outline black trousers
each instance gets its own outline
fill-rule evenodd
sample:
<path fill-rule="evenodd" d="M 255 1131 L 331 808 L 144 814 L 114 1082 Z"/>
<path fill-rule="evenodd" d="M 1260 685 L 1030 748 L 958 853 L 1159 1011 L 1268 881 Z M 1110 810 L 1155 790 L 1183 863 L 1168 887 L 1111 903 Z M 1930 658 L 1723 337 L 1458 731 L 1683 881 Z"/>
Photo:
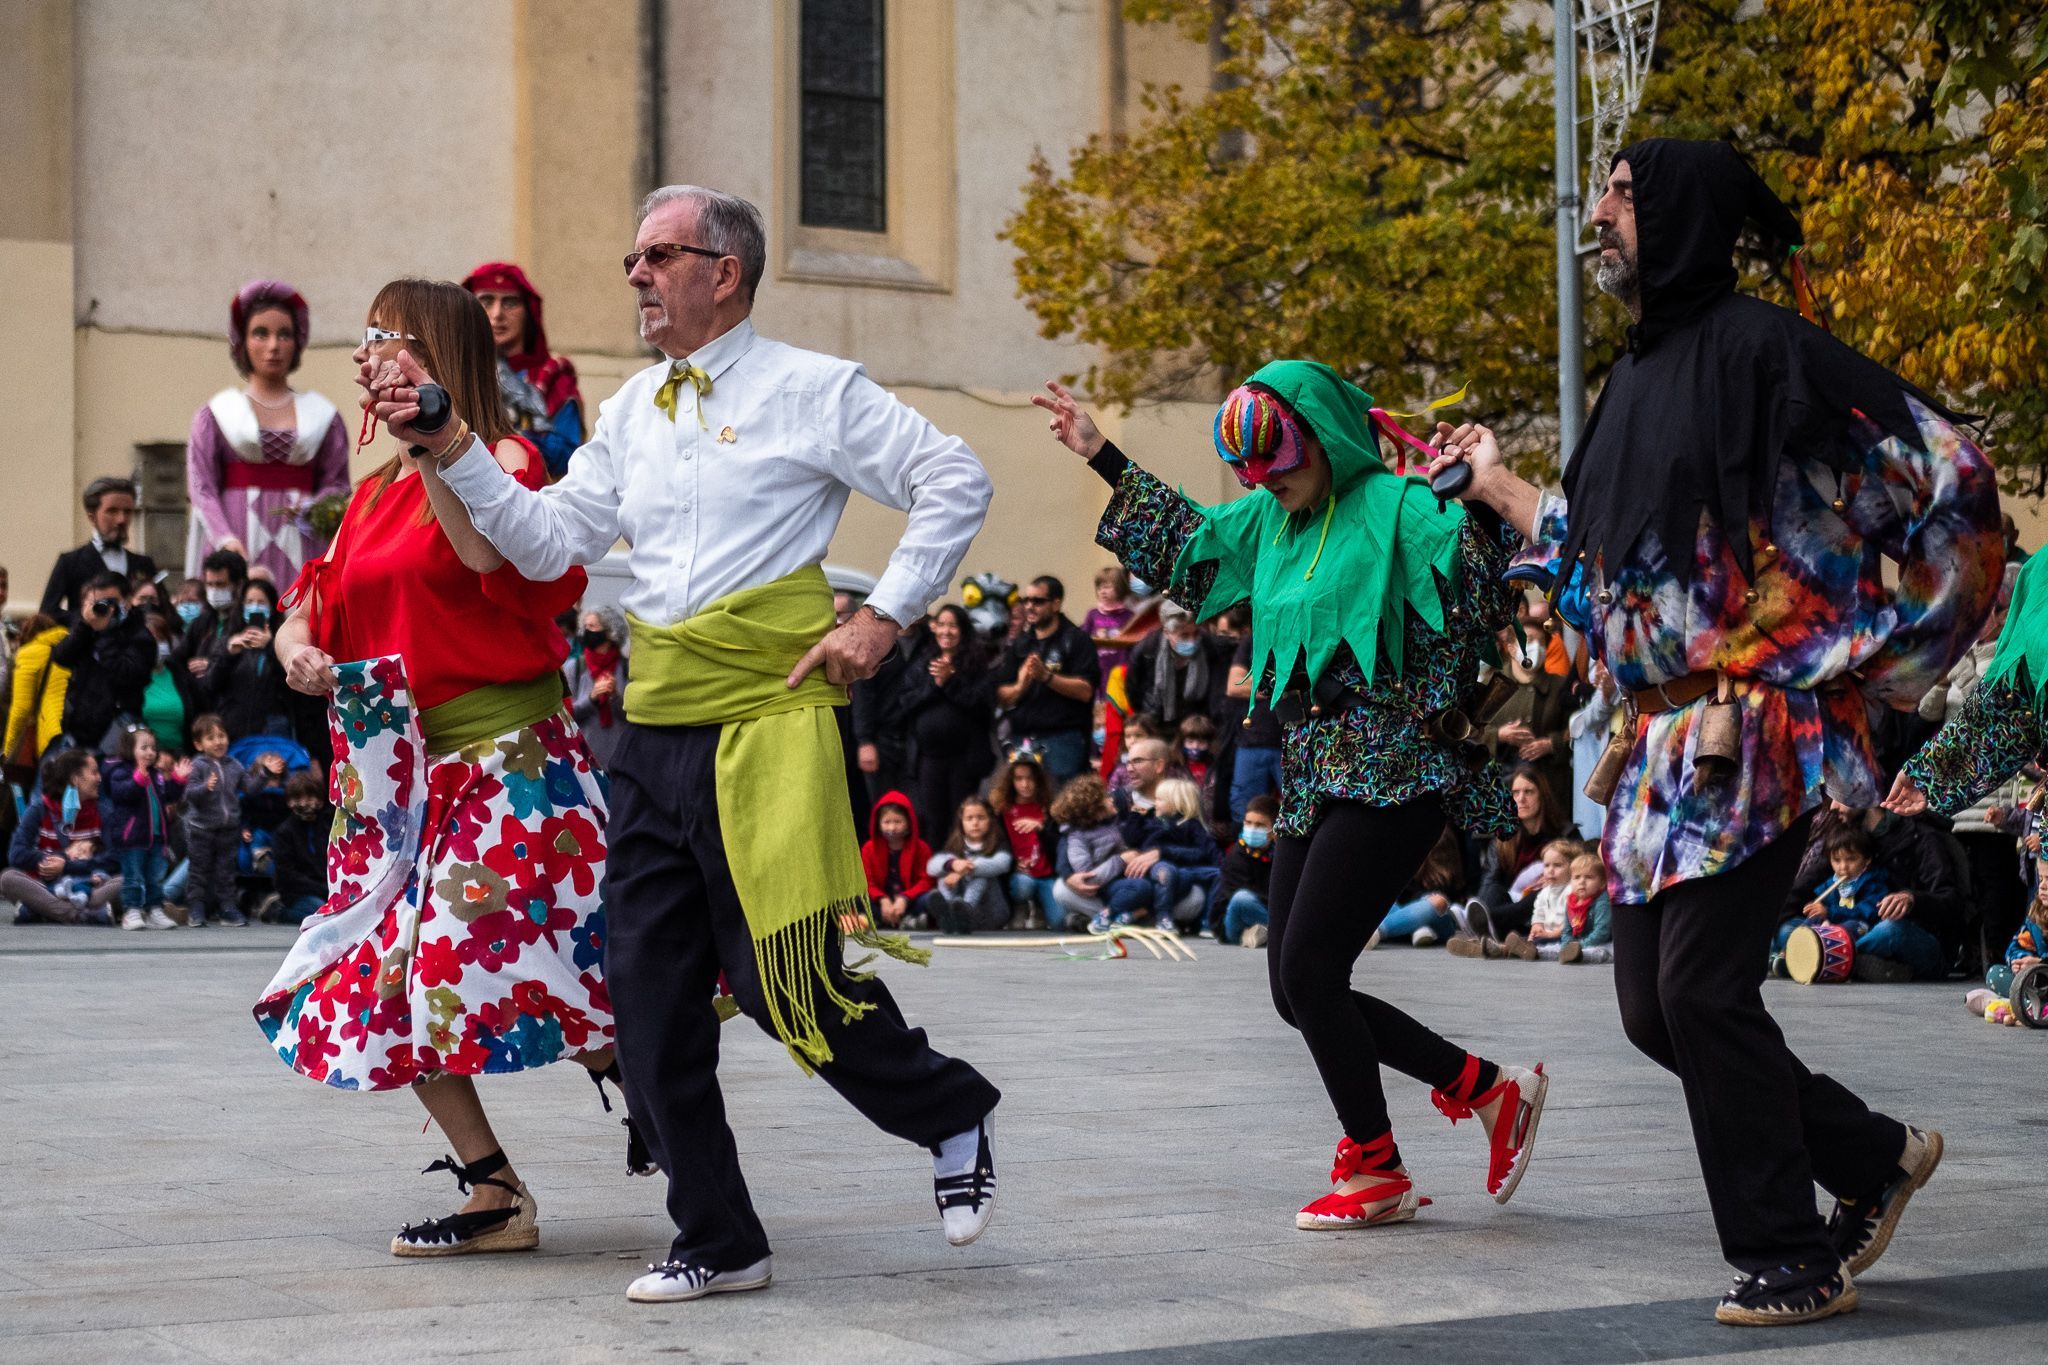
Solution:
<path fill-rule="evenodd" d="M 1457 1083 L 1468 1054 L 1393 1005 L 1350 988 L 1352 970 L 1365 945 L 1442 832 L 1446 818 L 1433 795 L 1392 808 L 1332 802 L 1309 837 L 1282 837 L 1276 846 L 1269 893 L 1269 979 L 1280 1016 L 1303 1034 L 1347 1137 L 1365 1144 L 1391 1131 L 1379 1069 L 1381 1063 L 1438 1089 Z M 1486 1064 L 1478 1077 L 1481 1089 L 1494 1084 L 1495 1068 Z"/>
<path fill-rule="evenodd" d="M 925 839 L 936 850 L 947 840 L 960 802 L 976 793 L 994 765 L 994 755 L 984 734 L 971 743 L 936 752 L 920 747 L 915 792 Z"/>
<path fill-rule="evenodd" d="M 716 1076 L 720 1037 L 711 997 L 720 972 L 743 1012 L 768 1029 L 764 997 L 751 938 L 726 862 L 715 793 L 716 727 L 648 727 L 626 724 L 611 766 L 606 968 L 629 1107 L 668 1179 L 667 1208 L 678 1229 L 671 1256 L 716 1270 L 741 1269 L 768 1254 L 767 1236 L 750 1202 Z M 820 1076 L 877 1128 L 928 1148 L 973 1127 L 997 1104 L 999 1092 L 968 1064 L 933 1051 L 922 1030 L 910 1028 L 881 979 L 858 982 L 843 974 L 836 924 L 825 949 L 836 987 L 848 998 L 878 1007 L 849 1024 L 834 1010 L 820 1010 L 820 1022 L 835 1059 L 818 1070 Z"/>
<path fill-rule="evenodd" d="M 187 881 L 186 902 L 189 910 L 217 915 L 237 906 L 239 888 L 237 880 L 238 855 L 242 843 L 240 825 L 217 828 L 194 827 L 188 824 L 186 830 L 187 855 L 190 863 Z"/>
<path fill-rule="evenodd" d="M 1615 981 L 1625 1033 L 1640 1050 L 1680 1078 L 1723 1255 L 1746 1274 L 1833 1257 L 1815 1202 L 1814 1182 L 1840 1198 L 1871 1195 L 1894 1175 L 1906 1141 L 1903 1124 L 1874 1112 L 1842 1084 L 1810 1071 L 1791 1050 L 1763 1002 L 1761 983 L 1772 939 L 1806 842 L 1810 820 L 1805 819 L 1731 871 L 1671 887 L 1643 906 L 1618 905 L 1614 914 Z"/>

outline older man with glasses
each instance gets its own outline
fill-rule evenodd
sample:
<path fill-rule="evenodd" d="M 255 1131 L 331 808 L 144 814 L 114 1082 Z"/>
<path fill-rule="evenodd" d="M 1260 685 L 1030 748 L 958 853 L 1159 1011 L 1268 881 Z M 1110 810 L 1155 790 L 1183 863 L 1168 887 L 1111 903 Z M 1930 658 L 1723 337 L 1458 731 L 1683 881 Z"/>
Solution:
<path fill-rule="evenodd" d="M 1035 578 L 1018 599 L 1024 608 L 1027 626 L 1008 644 L 995 672 L 997 703 L 1005 710 L 1011 748 L 1030 748 L 1039 758 L 1057 788 L 1086 767 L 1093 717 L 1092 701 L 1100 680 L 1098 656 L 1092 638 L 1063 615 L 1064 587 L 1056 577 Z"/>
<path fill-rule="evenodd" d="M 679 1228 L 668 1260 L 631 1284 L 629 1299 L 658 1303 L 766 1287 L 772 1275 L 767 1237 L 749 1199 L 716 1077 L 719 1041 L 713 989 L 722 974 L 740 1007 L 881 1129 L 932 1150 L 935 1197 L 948 1242 L 971 1242 L 987 1223 L 995 1199 L 990 1115 L 1000 1095 L 972 1066 L 933 1051 L 878 978 L 849 976 L 842 965 L 839 918 L 865 906 L 845 734 L 846 685 L 872 674 L 908 622 L 945 590 L 985 515 L 991 484 L 972 451 L 870 381 L 858 364 L 758 337 L 748 317 L 766 260 L 763 221 L 753 204 L 716 190 L 672 185 L 649 196 L 626 272 L 639 308 L 641 336 L 668 358 L 631 377 L 607 403 L 562 481 L 538 493 L 521 487 L 472 441 L 412 427 L 425 375 L 408 353 L 364 373 L 369 405 L 421 458 L 433 460 L 462 505 L 439 508 L 444 522 L 464 514 L 523 575 L 545 582 L 627 540 L 632 581 L 621 596 L 634 645 L 623 732 L 613 756 L 606 966 L 630 1108 L 669 1179 L 668 1210 Z M 905 535 L 864 606 L 840 625 L 820 563 L 852 491 L 909 514 Z M 903 940 L 864 929 L 852 938 L 900 956 L 917 956 Z"/>

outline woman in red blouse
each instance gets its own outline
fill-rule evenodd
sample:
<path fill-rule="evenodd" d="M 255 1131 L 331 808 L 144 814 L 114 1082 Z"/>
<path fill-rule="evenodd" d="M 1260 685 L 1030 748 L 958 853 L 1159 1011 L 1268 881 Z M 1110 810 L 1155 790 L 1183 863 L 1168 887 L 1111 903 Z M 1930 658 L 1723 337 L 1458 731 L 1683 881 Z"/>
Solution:
<path fill-rule="evenodd" d="M 554 618 L 578 602 L 586 582 L 580 568 L 549 584 L 526 580 L 478 535 L 433 471 L 401 448 L 358 486 L 329 553 L 302 573 L 275 648 L 294 689 L 335 696 L 335 800 L 344 817 L 330 853 L 330 894 L 255 1009 L 279 1054 L 300 1073 L 345 1089 L 413 1088 L 458 1154 L 442 1163 L 473 1196 L 461 1212 L 401 1230 L 392 1253 L 417 1257 L 537 1246 L 534 1201 L 502 1153 L 470 1078 L 574 1057 L 598 1077 L 616 1080 L 611 1009 L 602 976 L 605 798 L 586 745 L 564 702 L 560 667 L 568 651 Z M 492 335 L 482 307 L 459 285 L 407 279 L 387 284 L 373 303 L 358 360 L 367 375 L 405 350 L 439 377 L 506 470 L 536 489 L 546 480 L 538 452 L 506 428 L 496 389 Z M 629 1143 L 629 1167 L 648 1165 Z"/>

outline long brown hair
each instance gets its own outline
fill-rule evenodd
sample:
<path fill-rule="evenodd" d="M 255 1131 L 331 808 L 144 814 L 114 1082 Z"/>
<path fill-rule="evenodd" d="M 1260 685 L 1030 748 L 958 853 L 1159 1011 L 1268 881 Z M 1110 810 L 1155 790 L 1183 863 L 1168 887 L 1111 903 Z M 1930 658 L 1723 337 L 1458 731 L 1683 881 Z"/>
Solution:
<path fill-rule="evenodd" d="M 496 377 L 496 348 L 487 314 L 470 291 L 452 282 L 409 277 L 391 281 L 378 292 L 368 312 L 376 325 L 408 335 L 404 348 L 449 394 L 454 411 L 491 450 L 511 433 Z M 366 477 L 376 485 L 369 502 L 371 507 L 403 472 L 402 460 L 395 454 Z M 430 502 L 422 508 L 423 525 L 435 520 Z"/>
<path fill-rule="evenodd" d="M 1510 790 L 1515 781 L 1526 778 L 1534 785 L 1539 795 L 1540 829 L 1532 834 L 1523 827 L 1518 817 L 1513 835 L 1496 840 L 1498 862 L 1510 877 L 1538 855 L 1542 847 L 1565 832 L 1568 822 L 1551 785 L 1542 772 L 1529 763 L 1514 764 L 1507 779 Z"/>

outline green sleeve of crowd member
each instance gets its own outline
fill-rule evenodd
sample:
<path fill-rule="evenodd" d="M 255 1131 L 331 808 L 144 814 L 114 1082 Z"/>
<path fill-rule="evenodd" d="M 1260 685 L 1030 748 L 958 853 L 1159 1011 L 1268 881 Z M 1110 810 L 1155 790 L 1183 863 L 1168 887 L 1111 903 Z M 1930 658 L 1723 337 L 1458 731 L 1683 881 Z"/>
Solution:
<path fill-rule="evenodd" d="M 1959 811 L 2011 778 L 2021 767 L 2042 755 L 2044 732 L 2035 692 L 2013 676 L 1980 685 L 1960 708 L 1952 709 L 1936 736 L 1905 765 L 1904 771 L 1924 792 L 1930 808 L 1947 815 Z"/>

